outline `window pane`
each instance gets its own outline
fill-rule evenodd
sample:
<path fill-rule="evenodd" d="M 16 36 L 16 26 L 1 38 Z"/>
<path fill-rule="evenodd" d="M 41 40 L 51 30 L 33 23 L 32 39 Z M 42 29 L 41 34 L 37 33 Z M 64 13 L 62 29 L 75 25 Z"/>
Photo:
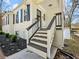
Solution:
<path fill-rule="evenodd" d="M 5 25 L 5 18 L 3 18 L 2 25 Z"/>
<path fill-rule="evenodd" d="M 7 15 L 6 17 L 6 26 L 7 24 Z"/>
<path fill-rule="evenodd" d="M 15 14 L 13 14 L 13 24 L 15 24 Z"/>
<path fill-rule="evenodd" d="M 56 21 L 56 26 L 62 26 L 62 20 L 61 15 L 57 15 L 56 18 L 57 16 Z"/>
<path fill-rule="evenodd" d="M 9 14 L 8 16 L 8 25 L 9 23 Z"/>
<path fill-rule="evenodd" d="M 27 5 L 27 21 L 30 21 L 30 5 Z"/>
<path fill-rule="evenodd" d="M 16 19 L 16 23 L 19 23 L 19 12 L 17 12 Z"/>
<path fill-rule="evenodd" d="M 24 21 L 26 21 L 26 11 L 24 9 Z"/>
<path fill-rule="evenodd" d="M 19 20 L 21 23 L 21 10 L 19 10 L 18 13 Z"/>
<path fill-rule="evenodd" d="M 21 22 L 23 22 L 23 17 L 22 19 L 23 15 L 23 10 L 21 8 Z"/>

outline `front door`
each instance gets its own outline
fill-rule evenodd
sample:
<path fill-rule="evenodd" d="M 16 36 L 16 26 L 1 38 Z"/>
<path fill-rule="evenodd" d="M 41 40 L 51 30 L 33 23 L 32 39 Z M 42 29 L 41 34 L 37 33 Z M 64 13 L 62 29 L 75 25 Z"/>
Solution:
<path fill-rule="evenodd" d="M 39 20 L 39 26 L 41 29 L 42 25 L 41 27 L 42 23 L 41 16 L 41 11 L 37 9 L 37 20 Z"/>

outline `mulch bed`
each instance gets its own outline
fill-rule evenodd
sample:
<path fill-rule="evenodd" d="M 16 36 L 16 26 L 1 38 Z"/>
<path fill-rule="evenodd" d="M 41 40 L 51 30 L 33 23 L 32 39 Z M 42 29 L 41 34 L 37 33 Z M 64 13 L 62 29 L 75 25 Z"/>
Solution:
<path fill-rule="evenodd" d="M 8 56 L 20 51 L 26 48 L 27 48 L 26 45 L 26 40 L 25 40 L 21 38 L 20 38 L 15 41 L 17 42 L 13 42 L 9 39 L 7 39 L 1 40 L 0 38 L 0 47 L 2 50 L 5 56 Z M 3 38 L 4 38 L 4 37 L 3 36 Z"/>

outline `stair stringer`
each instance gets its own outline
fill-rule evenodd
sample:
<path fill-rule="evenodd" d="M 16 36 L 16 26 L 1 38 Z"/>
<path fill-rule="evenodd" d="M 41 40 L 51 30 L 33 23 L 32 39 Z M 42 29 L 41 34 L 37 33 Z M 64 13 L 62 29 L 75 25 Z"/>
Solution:
<path fill-rule="evenodd" d="M 45 59 L 47 59 L 47 53 L 43 52 L 43 51 L 36 49 L 28 45 L 27 48 L 28 50 L 32 51 L 32 52 L 37 54 Z"/>
<path fill-rule="evenodd" d="M 51 56 L 51 58 L 49 59 L 54 59 L 55 56 L 58 48 L 54 47 L 52 47 Z"/>

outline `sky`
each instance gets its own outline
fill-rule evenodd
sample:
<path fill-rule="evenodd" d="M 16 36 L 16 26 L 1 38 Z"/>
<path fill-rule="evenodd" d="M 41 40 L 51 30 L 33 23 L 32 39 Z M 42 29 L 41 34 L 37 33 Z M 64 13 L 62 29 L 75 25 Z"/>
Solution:
<path fill-rule="evenodd" d="M 7 11 L 11 11 L 12 10 L 20 4 L 22 3 L 22 0 L 3 0 L 4 5 L 3 3 L 3 9 Z"/>
<path fill-rule="evenodd" d="M 75 23 L 73 24 L 78 23 L 79 23 L 79 7 L 78 9 L 79 5 L 75 10 L 73 16 L 72 20 L 73 19 L 72 23 Z"/>
<path fill-rule="evenodd" d="M 65 0 L 65 5 L 69 10 L 71 8 L 72 4 L 72 0 Z"/>
<path fill-rule="evenodd" d="M 74 24 L 79 23 L 79 7 L 78 5 L 74 12 L 72 18 L 72 23 Z M 72 0 L 65 0 L 65 6 L 67 7 L 68 11 L 69 11 L 72 6 Z"/>

